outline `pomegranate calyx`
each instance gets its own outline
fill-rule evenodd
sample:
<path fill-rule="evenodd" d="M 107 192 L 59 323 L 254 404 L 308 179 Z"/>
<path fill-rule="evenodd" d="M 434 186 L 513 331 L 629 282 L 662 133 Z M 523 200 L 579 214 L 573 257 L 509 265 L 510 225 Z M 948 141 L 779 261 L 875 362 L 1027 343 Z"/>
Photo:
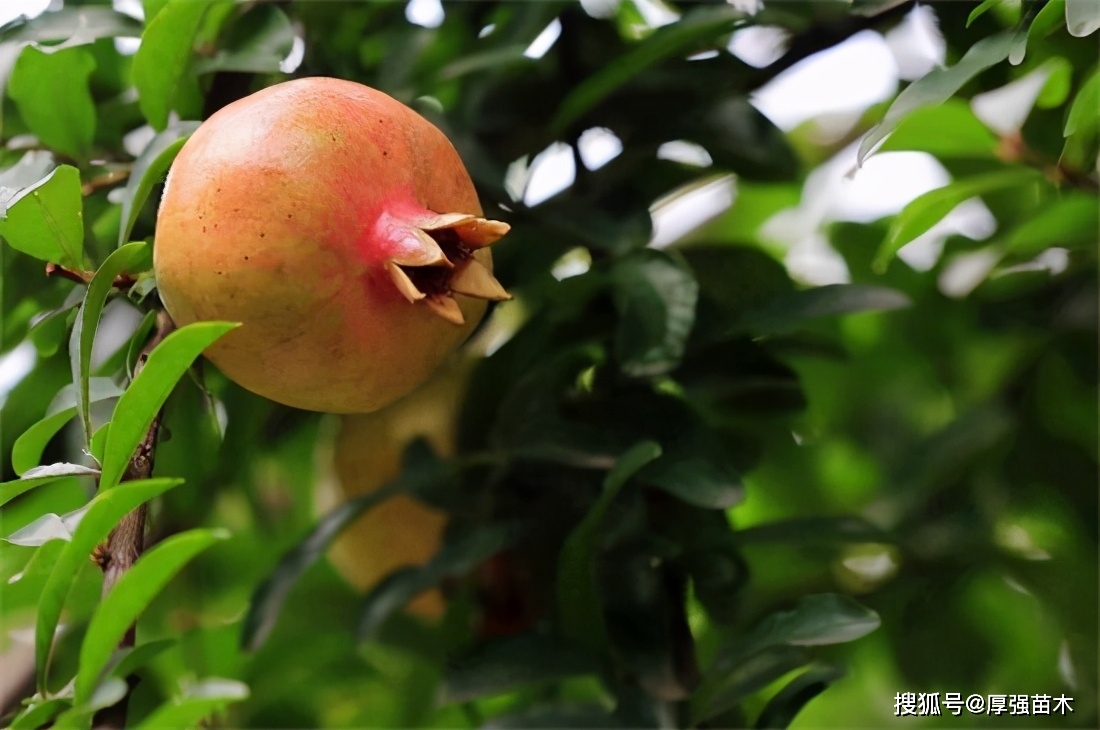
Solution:
<path fill-rule="evenodd" d="M 453 295 L 457 294 L 494 301 L 502 301 L 512 298 L 486 266 L 474 258 L 475 251 L 495 243 L 511 228 L 508 224 L 468 214 L 450 213 L 422 215 L 409 219 L 403 237 L 406 244 L 400 253 L 385 261 L 386 270 L 398 291 L 411 303 L 422 303 L 442 318 L 457 325 L 466 323 L 461 310 Z"/>

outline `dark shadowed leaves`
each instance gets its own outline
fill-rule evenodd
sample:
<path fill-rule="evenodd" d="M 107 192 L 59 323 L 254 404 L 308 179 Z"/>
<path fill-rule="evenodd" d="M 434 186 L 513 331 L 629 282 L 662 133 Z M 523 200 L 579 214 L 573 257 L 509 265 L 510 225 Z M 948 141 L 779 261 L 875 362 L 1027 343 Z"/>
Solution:
<path fill-rule="evenodd" d="M 643 250 L 619 262 L 614 269 L 612 277 L 615 303 L 620 317 L 616 333 L 616 349 L 624 372 L 635 377 L 658 375 L 669 371 L 678 364 L 694 321 L 698 286 L 690 269 L 680 258 L 664 252 Z"/>

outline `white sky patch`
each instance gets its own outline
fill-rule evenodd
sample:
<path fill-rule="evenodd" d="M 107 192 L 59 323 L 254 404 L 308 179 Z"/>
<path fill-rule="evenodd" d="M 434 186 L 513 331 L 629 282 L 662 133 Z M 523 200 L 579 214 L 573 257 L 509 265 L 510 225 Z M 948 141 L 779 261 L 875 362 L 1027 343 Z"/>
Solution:
<path fill-rule="evenodd" d="M 686 60 L 691 61 L 707 60 L 708 59 L 717 57 L 719 54 L 718 50 L 711 49 L 699 52 L 692 55 L 688 56 Z"/>
<path fill-rule="evenodd" d="M 295 34 L 292 47 L 286 58 L 280 64 L 280 71 L 287 74 L 292 73 L 298 68 L 304 59 L 305 45 L 303 38 Z"/>
<path fill-rule="evenodd" d="M 491 23 L 485 26 L 480 30 L 478 34 L 478 38 L 481 39 L 487 37 L 493 33 L 496 29 L 496 24 Z"/>
<path fill-rule="evenodd" d="M 788 249 L 783 261 L 791 277 L 798 281 L 815 286 L 849 283 L 851 279 L 847 265 L 842 256 L 834 250 L 825 237 L 819 233 L 814 233 L 798 241 Z"/>
<path fill-rule="evenodd" d="M 658 149 L 656 155 L 658 159 L 666 160 L 703 168 L 711 166 L 714 162 L 707 150 L 698 144 L 683 140 L 674 140 L 662 144 Z"/>
<path fill-rule="evenodd" d="M 946 296 L 953 298 L 962 298 L 966 296 L 985 280 L 1000 259 L 1000 254 L 996 251 L 987 248 L 981 250 L 961 253 L 951 259 L 940 273 L 938 280 L 939 290 Z"/>
<path fill-rule="evenodd" d="M 621 4 L 621 0 L 580 0 L 580 4 L 586 13 L 593 18 L 606 19 L 613 17 L 617 12 Z"/>
<path fill-rule="evenodd" d="M 118 12 L 125 14 L 137 20 L 144 21 L 145 17 L 144 10 L 141 0 L 112 0 L 112 8 Z"/>
<path fill-rule="evenodd" d="M 528 170 L 523 195 L 523 201 L 529 207 L 534 207 L 564 190 L 573 183 L 576 173 L 575 163 L 572 147 L 564 142 L 555 142 L 535 156 Z"/>
<path fill-rule="evenodd" d="M 46 11 L 51 6 L 51 0 L 7 0 L 0 4 L 0 26 L 16 19 L 22 15 L 32 18 Z"/>
<path fill-rule="evenodd" d="M 578 151 L 582 162 L 588 170 L 597 170 L 621 154 L 623 147 L 621 140 L 609 129 L 601 127 L 594 127 L 583 132 L 578 139 Z"/>
<path fill-rule="evenodd" d="M 938 21 L 934 10 L 926 5 L 919 5 L 908 13 L 902 22 L 886 33 L 885 40 L 894 56 L 900 78 L 906 80 L 914 80 L 923 76 L 935 68 L 943 65 L 946 55 L 946 44 L 939 29 Z"/>
<path fill-rule="evenodd" d="M 406 19 L 412 24 L 431 29 L 438 27 L 444 22 L 445 12 L 440 0 L 409 0 L 405 10 Z"/>
<path fill-rule="evenodd" d="M 0 405 L 2 405 L 13 388 L 17 386 L 34 368 L 37 358 L 37 353 L 33 344 L 29 341 L 24 341 L 9 352 L 0 359 Z"/>
<path fill-rule="evenodd" d="M 538 59 L 542 57 L 549 51 L 560 36 L 562 27 L 559 19 L 555 18 L 540 33 L 527 48 L 524 52 L 524 56 L 531 59 Z"/>
<path fill-rule="evenodd" d="M 113 40 L 116 51 L 123 56 L 132 56 L 136 54 L 140 46 L 140 38 L 134 37 L 116 37 Z"/>
<path fill-rule="evenodd" d="M 975 95 L 970 102 L 971 111 L 990 129 L 1002 137 L 1019 131 L 1028 117 L 1038 97 L 1051 74 L 1053 66 L 1048 64 L 1040 67 L 1025 76 L 996 89 Z"/>
<path fill-rule="evenodd" d="M 583 247 L 578 247 L 569 250 L 559 258 L 552 267 L 551 274 L 559 281 L 586 273 L 590 269 L 592 262 L 591 255 L 588 249 Z"/>
<path fill-rule="evenodd" d="M 650 28 L 656 28 L 676 22 L 679 18 L 680 14 L 659 0 L 633 0 L 634 3 L 643 19 Z"/>
<path fill-rule="evenodd" d="M 652 237 L 649 246 L 655 248 L 663 248 L 675 242 L 708 221 L 723 213 L 731 207 L 736 197 L 735 179 L 731 176 L 727 175 L 686 190 L 676 192 L 662 200 L 656 202 L 650 209 L 653 227 Z"/>
<path fill-rule="evenodd" d="M 897 89 L 898 77 L 894 57 L 882 36 L 872 31 L 862 31 L 841 44 L 808 58 L 784 72 L 756 92 L 752 98 L 753 105 L 786 132 L 807 120 L 823 114 L 862 109 L 893 96 Z"/>
<path fill-rule="evenodd" d="M 746 64 L 756 68 L 763 68 L 777 60 L 785 53 L 790 36 L 786 30 L 777 26 L 758 25 L 746 27 L 738 30 L 733 33 L 727 46 L 728 51 Z"/>

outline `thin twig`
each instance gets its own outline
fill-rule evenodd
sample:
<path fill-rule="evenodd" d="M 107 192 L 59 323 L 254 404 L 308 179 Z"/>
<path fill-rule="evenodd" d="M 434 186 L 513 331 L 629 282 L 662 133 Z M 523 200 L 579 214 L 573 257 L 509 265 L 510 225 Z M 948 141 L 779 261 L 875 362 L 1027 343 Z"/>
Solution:
<path fill-rule="evenodd" d="M 53 263 L 47 263 L 45 269 L 46 277 L 58 277 L 65 278 L 84 285 L 89 284 L 95 272 L 70 269 L 59 264 Z M 120 290 L 126 290 L 132 287 L 138 280 L 127 274 L 123 273 L 115 277 L 111 286 Z"/>
<path fill-rule="evenodd" d="M 109 592 L 125 572 L 131 568 L 141 554 L 144 547 L 144 537 L 147 508 L 143 505 L 124 517 L 111 533 L 98 561 L 104 572 L 103 596 Z M 155 452 L 161 417 L 159 411 L 131 459 L 124 473 L 124 480 L 130 481 L 150 478 L 153 472 Z M 134 369 L 135 377 L 141 372 L 151 351 L 176 328 L 164 309 L 157 313 L 156 326 L 152 336 L 142 349 Z M 132 626 L 120 646 L 132 646 L 134 639 Z"/>

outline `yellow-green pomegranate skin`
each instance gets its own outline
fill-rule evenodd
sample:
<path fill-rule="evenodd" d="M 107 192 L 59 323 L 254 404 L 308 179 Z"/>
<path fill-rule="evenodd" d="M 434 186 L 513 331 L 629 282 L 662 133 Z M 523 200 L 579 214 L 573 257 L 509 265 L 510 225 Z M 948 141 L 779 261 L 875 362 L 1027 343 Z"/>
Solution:
<path fill-rule="evenodd" d="M 372 412 L 416 388 L 469 334 L 486 312 L 486 299 L 508 298 L 492 276 L 489 245 L 508 229 L 505 224 L 485 220 L 474 187 L 455 149 L 438 129 L 414 111 L 381 92 L 353 82 L 327 78 L 307 78 L 277 84 L 227 106 L 209 118 L 184 145 L 170 171 L 156 225 L 154 264 L 160 299 L 178 326 L 214 319 L 243 323 L 205 352 L 229 379 L 262 396 L 296 408 L 336 413 Z"/>

